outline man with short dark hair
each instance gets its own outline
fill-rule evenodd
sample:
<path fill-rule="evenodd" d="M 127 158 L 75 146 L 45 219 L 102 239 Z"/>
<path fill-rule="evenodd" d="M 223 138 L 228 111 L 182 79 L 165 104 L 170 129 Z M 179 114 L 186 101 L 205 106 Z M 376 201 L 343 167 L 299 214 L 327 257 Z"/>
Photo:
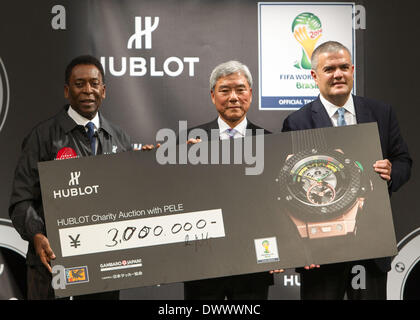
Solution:
<path fill-rule="evenodd" d="M 389 105 L 374 100 L 352 95 L 354 68 L 352 63 L 350 51 L 340 43 L 333 41 L 329 41 L 316 48 L 312 55 L 312 67 L 311 74 L 319 88 L 320 94 L 318 98 L 287 117 L 284 121 L 282 131 L 290 131 L 356 124 L 370 122 L 377 122 L 382 150 L 383 158 L 373 164 L 374 169 L 388 184 L 389 194 L 398 190 L 410 178 L 411 166 L 412 162 L 406 145 L 401 135 L 395 113 Z M 298 270 L 301 274 L 301 299 L 343 299 L 346 292 L 349 299 L 386 299 L 386 289 L 387 273 L 390 269 L 392 259 L 388 258 L 371 259 L 360 261 L 355 261 L 318 266 L 313 271 L 314 264 Z M 353 289 L 351 285 L 352 276 L 351 271 L 354 265 L 360 265 L 364 267 L 366 276 L 366 289 Z"/>
<path fill-rule="evenodd" d="M 120 129 L 109 122 L 98 112 L 106 93 L 103 68 L 99 61 L 94 57 L 86 55 L 78 57 L 72 60 L 66 68 L 65 76 L 64 95 L 70 104 L 65 106 L 57 115 L 37 125 L 25 138 L 22 145 L 22 152 L 16 168 L 10 203 L 9 212 L 13 224 L 23 239 L 29 242 L 27 257 L 27 267 L 28 299 L 54 299 L 54 293 L 51 284 L 51 268 L 50 261 L 56 258 L 47 239 L 37 163 L 43 161 L 56 160 L 110 153 L 123 152 L 132 149 L 129 136 Z M 77 297 L 81 299 L 119 299 L 119 291 L 108 292 Z"/>
<path fill-rule="evenodd" d="M 211 130 L 219 130 L 219 139 L 233 139 L 246 137 L 247 129 L 251 129 L 252 135 L 257 135 L 257 129 L 262 129 L 249 121 L 246 116 L 252 101 L 252 77 L 247 66 L 237 61 L 228 61 L 217 66 L 210 75 L 210 92 L 212 101 L 215 106 L 219 116 L 214 120 L 210 122 L 188 130 L 188 132 L 196 128 L 204 129 L 209 137 L 211 136 Z M 188 300 L 200 300 L 204 299 L 217 300 L 223 300 L 226 298 L 230 300 L 263 299 L 267 300 L 269 286 L 273 284 L 273 275 L 268 272 L 257 273 L 185 282 L 184 287 L 184 298 Z M 197 139 L 190 139 L 187 143 L 196 143 L 202 141 L 198 136 Z M 262 130 L 266 134 L 270 132 Z"/>

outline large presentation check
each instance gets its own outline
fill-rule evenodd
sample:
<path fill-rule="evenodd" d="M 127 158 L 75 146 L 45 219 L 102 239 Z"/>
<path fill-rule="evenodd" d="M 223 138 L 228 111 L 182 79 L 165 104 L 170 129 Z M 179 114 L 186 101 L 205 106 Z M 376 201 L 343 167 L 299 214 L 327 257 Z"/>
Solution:
<path fill-rule="evenodd" d="M 53 261 L 56 295 L 60 297 L 152 285 L 258 272 L 267 272 L 273 269 L 298 267 L 313 263 L 322 264 L 396 255 L 396 244 L 386 183 L 373 170 L 373 162 L 382 158 L 376 123 L 362 125 L 310 130 L 237 139 L 233 142 L 214 140 L 197 144 L 186 149 L 184 144 L 172 149 L 163 144 L 158 151 L 139 151 L 39 163 L 39 169 L 48 239 L 57 258 Z M 169 164 L 162 164 L 162 157 L 168 159 Z M 176 157 L 169 156 L 175 151 Z"/>

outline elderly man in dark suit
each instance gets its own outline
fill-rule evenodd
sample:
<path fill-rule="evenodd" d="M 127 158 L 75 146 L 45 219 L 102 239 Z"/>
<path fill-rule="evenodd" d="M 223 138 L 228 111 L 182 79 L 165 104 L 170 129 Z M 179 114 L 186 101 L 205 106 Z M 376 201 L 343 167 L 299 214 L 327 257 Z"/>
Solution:
<path fill-rule="evenodd" d="M 350 51 L 344 46 L 338 42 L 330 41 L 321 45 L 313 52 L 311 74 L 319 88 L 320 94 L 318 98 L 287 117 L 284 121 L 282 131 L 290 131 L 373 122 L 377 122 L 383 155 L 383 159 L 376 161 L 374 169 L 388 184 L 389 193 L 396 191 L 409 179 L 410 175 L 412 162 L 406 145 L 401 135 L 395 114 L 391 107 L 384 103 L 365 98 L 352 95 L 351 91 L 353 86 L 354 66 L 352 63 Z M 390 269 L 391 259 L 387 258 L 358 261 L 319 266 L 310 265 L 298 270 L 301 274 L 301 299 L 343 299 L 346 292 L 349 299 L 386 299 L 386 289 L 387 273 Z M 366 272 L 366 289 L 355 290 L 350 286 L 352 277 L 351 270 L 354 265 L 362 265 Z"/>
<path fill-rule="evenodd" d="M 252 77 L 247 66 L 237 61 L 228 61 L 217 66 L 211 74 L 210 79 L 211 98 L 219 115 L 218 118 L 208 123 L 189 129 L 188 132 L 196 128 L 204 129 L 210 138 L 212 128 L 213 129 L 219 130 L 219 139 L 243 138 L 247 133 L 247 129 L 251 129 L 252 135 L 258 134 L 256 129 L 262 129 L 249 121 L 246 116 L 252 101 Z M 184 293 L 185 299 L 215 299 L 222 300 L 226 298 L 234 300 L 255 299 L 267 299 L 269 286 L 273 284 L 273 276 L 268 272 L 257 273 L 193 281 L 185 282 Z M 190 139 L 187 143 L 196 143 L 202 141 L 198 136 L 197 139 Z M 265 134 L 270 133 L 264 129 Z"/>
<path fill-rule="evenodd" d="M 248 120 L 246 116 L 252 101 L 252 76 L 247 66 L 237 61 L 228 61 L 217 66 L 212 72 L 210 78 L 210 92 L 212 101 L 215 106 L 219 116 L 212 121 L 189 129 L 188 132 L 196 128 L 204 129 L 209 135 L 212 129 L 219 129 L 220 133 L 220 139 L 236 138 L 245 136 L 246 129 L 251 129 L 253 134 L 256 135 L 256 129 L 263 129 Z M 188 143 L 196 142 L 196 139 L 191 139 Z M 264 129 L 264 134 L 271 133 Z"/>

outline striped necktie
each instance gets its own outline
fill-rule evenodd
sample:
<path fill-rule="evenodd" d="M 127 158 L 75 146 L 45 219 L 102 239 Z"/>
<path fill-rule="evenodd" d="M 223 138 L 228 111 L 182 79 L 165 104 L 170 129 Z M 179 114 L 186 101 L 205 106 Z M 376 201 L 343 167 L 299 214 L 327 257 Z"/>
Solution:
<path fill-rule="evenodd" d="M 238 131 L 232 128 L 230 128 L 226 130 L 229 137 L 229 139 L 233 139 L 235 134 L 235 133 Z"/>
<path fill-rule="evenodd" d="M 344 107 L 339 107 L 337 111 L 338 113 L 338 119 L 337 126 L 346 126 L 347 124 L 344 117 L 345 113 L 345 111 L 346 111 Z"/>

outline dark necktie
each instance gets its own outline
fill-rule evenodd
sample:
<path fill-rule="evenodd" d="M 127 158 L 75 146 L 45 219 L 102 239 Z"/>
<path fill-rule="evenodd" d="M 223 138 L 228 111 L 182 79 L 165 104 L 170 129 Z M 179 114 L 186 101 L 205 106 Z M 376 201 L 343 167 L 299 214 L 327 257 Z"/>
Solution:
<path fill-rule="evenodd" d="M 96 140 L 94 135 L 95 135 L 94 127 L 94 123 L 92 122 L 88 122 L 86 126 L 87 130 L 88 129 L 87 133 L 90 143 L 93 156 L 94 154 L 95 156 L 95 149 Z"/>

